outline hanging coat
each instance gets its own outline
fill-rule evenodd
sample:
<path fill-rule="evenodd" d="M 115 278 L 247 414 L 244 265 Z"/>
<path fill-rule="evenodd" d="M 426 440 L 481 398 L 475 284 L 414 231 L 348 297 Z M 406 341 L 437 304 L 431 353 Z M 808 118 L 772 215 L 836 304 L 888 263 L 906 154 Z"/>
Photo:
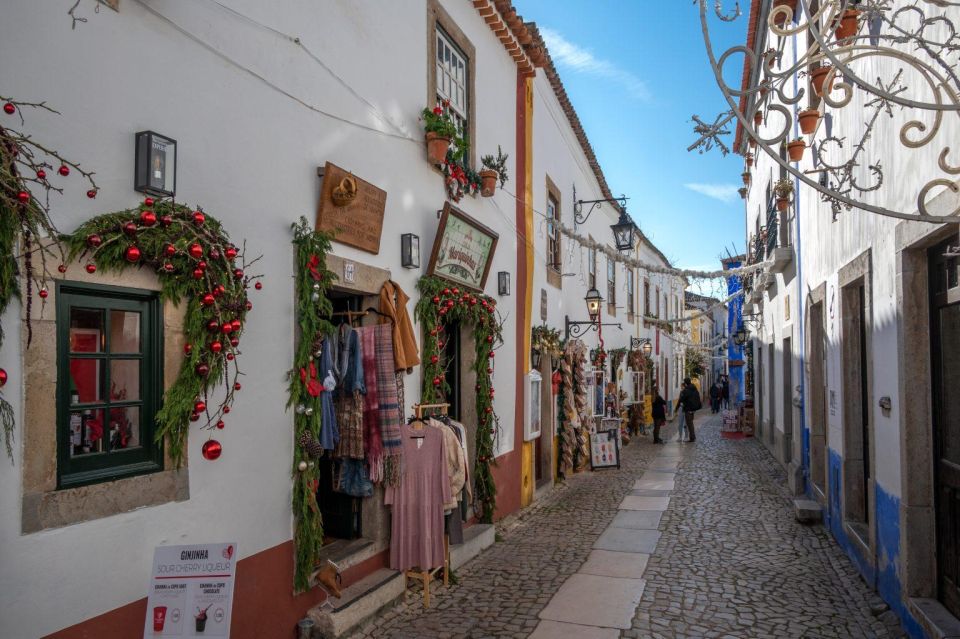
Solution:
<path fill-rule="evenodd" d="M 381 323 L 391 322 L 393 327 L 393 340 L 395 364 L 398 371 L 404 370 L 408 373 L 412 372 L 412 368 L 420 363 L 418 347 L 410 318 L 406 308 L 409 298 L 400 286 L 393 281 L 388 280 L 383 285 L 380 295 L 380 312 L 387 317 L 381 319 Z"/>

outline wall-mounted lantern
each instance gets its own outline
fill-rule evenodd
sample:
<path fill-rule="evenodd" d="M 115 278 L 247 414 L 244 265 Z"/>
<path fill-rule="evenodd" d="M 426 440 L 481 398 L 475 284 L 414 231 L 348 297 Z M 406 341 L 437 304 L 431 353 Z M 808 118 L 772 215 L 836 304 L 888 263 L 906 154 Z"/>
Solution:
<path fill-rule="evenodd" d="M 510 295 L 510 273 L 506 271 L 500 271 L 498 274 L 498 294 L 501 296 L 506 296 Z"/>
<path fill-rule="evenodd" d="M 419 237 L 412 233 L 406 233 L 401 236 L 401 259 L 403 268 L 415 269 L 420 267 L 420 252 Z"/>
<path fill-rule="evenodd" d="M 634 235 L 637 228 L 635 224 L 627 214 L 625 208 L 621 208 L 619 219 L 617 223 L 611 226 L 614 236 L 614 242 L 616 247 L 619 252 L 627 252 L 633 250 L 634 246 Z"/>
<path fill-rule="evenodd" d="M 135 173 L 135 190 L 141 192 L 163 197 L 173 197 L 176 189 L 176 178 L 177 144 L 175 140 L 151 131 L 141 131 L 136 134 Z"/>
<path fill-rule="evenodd" d="M 596 288 L 590 288 L 584 299 L 587 302 L 588 314 L 592 322 L 596 322 L 600 314 L 601 305 L 603 301 L 603 299 Z"/>

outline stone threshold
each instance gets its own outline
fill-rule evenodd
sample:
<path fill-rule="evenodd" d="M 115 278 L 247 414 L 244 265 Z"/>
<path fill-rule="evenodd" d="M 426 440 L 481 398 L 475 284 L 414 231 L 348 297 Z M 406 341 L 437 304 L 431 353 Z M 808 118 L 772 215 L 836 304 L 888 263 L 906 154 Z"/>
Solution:
<path fill-rule="evenodd" d="M 929 638 L 933 639 L 960 639 L 960 619 L 954 616 L 937 600 L 926 598 L 909 598 L 907 602 L 909 609 L 922 627 Z"/>

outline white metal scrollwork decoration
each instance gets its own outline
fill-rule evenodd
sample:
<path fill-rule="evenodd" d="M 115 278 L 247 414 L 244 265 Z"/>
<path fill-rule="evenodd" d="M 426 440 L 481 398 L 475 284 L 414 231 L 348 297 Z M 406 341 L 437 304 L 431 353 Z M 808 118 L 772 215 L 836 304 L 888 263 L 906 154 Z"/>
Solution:
<path fill-rule="evenodd" d="M 960 79 L 956 65 L 960 54 L 960 35 L 953 21 L 960 17 L 960 2 L 953 0 L 820 0 L 818 9 L 815 0 L 769 2 L 765 25 L 771 31 L 770 48 L 760 54 L 741 44 L 715 56 L 709 33 L 710 12 L 726 23 L 742 17 L 738 2 L 727 8 L 723 0 L 693 0 L 699 7 L 706 52 L 729 109 L 709 124 L 694 115 L 696 140 L 687 150 L 727 149 L 720 136 L 728 134 L 727 123 L 738 121 L 746 137 L 800 182 L 815 190 L 836 214 L 854 208 L 894 218 L 935 223 L 958 222 L 958 218 L 944 218 L 960 212 L 960 150 L 952 148 L 944 132 L 945 127 L 954 137 L 960 130 Z M 824 69 L 822 98 L 828 112 L 850 106 L 856 92 L 865 92 L 861 102 L 864 121 L 851 132 L 828 130 L 813 142 L 814 170 L 801 172 L 779 153 L 794 127 L 794 108 L 801 103 L 808 89 L 793 78 L 809 79 L 817 68 Z M 893 188 L 886 193 L 882 159 L 890 150 L 871 143 L 881 120 L 890 120 L 904 150 L 917 153 L 910 167 L 911 174 L 921 175 L 921 188 L 906 201 Z M 745 89 L 727 85 L 723 72 L 727 60 L 745 55 L 751 76 Z M 790 36 L 798 36 L 794 60 L 785 60 L 785 41 Z M 840 35 L 844 19 L 856 21 L 850 35 Z M 932 208 L 930 202 L 949 191 L 954 194 Z M 762 120 L 773 133 L 760 134 Z"/>

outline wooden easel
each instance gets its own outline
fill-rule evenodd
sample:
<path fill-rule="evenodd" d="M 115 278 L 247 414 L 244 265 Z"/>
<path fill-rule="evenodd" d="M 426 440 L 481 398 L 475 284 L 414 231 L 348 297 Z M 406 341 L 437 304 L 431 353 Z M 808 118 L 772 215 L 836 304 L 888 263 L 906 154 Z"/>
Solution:
<path fill-rule="evenodd" d="M 425 609 L 430 607 L 430 583 L 438 571 L 443 570 L 443 583 L 446 587 L 449 583 L 450 563 L 449 536 L 444 534 L 444 565 L 430 570 L 404 570 L 404 599 L 408 598 L 409 579 L 421 581 L 423 588 L 423 602 Z M 442 415 L 448 415 L 449 403 L 438 403 L 436 404 L 414 404 L 414 410 L 417 420 L 421 420 L 425 410 L 434 409 L 439 409 Z M 414 429 L 423 429 L 423 422 L 414 422 Z"/>

